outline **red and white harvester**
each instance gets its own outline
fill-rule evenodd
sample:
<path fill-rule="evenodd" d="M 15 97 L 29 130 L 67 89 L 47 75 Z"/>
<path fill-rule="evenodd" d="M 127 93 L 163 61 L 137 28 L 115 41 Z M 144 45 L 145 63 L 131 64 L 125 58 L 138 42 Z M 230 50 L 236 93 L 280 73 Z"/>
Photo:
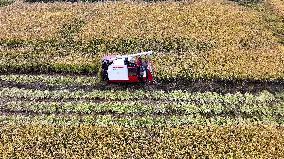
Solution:
<path fill-rule="evenodd" d="M 110 82 L 123 82 L 132 83 L 143 82 L 152 83 L 154 82 L 153 69 L 152 62 L 148 61 L 149 57 L 153 52 L 151 51 L 147 51 L 149 52 L 143 52 L 135 54 L 127 55 L 121 55 L 105 56 L 102 60 L 102 76 L 103 80 Z"/>

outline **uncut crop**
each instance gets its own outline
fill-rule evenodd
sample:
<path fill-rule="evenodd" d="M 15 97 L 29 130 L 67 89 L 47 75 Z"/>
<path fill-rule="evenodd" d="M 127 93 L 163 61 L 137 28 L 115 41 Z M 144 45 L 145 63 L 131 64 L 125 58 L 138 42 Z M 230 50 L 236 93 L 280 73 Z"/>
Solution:
<path fill-rule="evenodd" d="M 270 4 L 272 8 L 275 9 L 277 13 L 278 13 L 282 16 L 284 16 L 284 2 L 281 0 L 269 0 L 268 2 L 269 6 Z"/>
<path fill-rule="evenodd" d="M 282 79 L 284 70 L 283 65 L 284 51 L 279 42 L 279 36 L 274 36 L 276 32 L 273 28 L 274 23 L 269 18 L 270 13 L 268 12 L 237 5 L 236 3 L 216 0 L 217 1 L 176 2 L 143 3 L 135 2 L 131 3 L 125 2 L 89 3 L 85 4 L 81 3 L 71 4 L 64 3 L 44 4 L 35 4 L 17 3 L 0 9 L 0 32 L 0 53 L 2 57 L 0 63 L 0 72 L 11 71 L 15 72 L 26 71 L 52 72 L 91 73 L 98 72 L 100 68 L 100 58 L 107 54 L 123 54 L 146 50 L 156 51 L 153 59 L 156 75 L 159 79 L 171 79 L 175 78 L 184 79 L 211 78 L 226 79 Z"/>
<path fill-rule="evenodd" d="M 92 157 L 101 158 L 123 158 L 127 157 L 134 158 L 139 158 L 143 157 L 148 158 L 201 158 L 199 157 L 209 158 L 280 158 L 284 156 L 283 149 L 284 138 L 283 135 L 283 127 L 267 126 L 255 126 L 251 125 L 245 126 L 236 126 L 216 127 L 212 126 L 204 127 L 199 126 L 193 127 L 194 126 L 179 128 L 159 128 L 153 127 L 138 129 L 118 127 L 103 127 L 80 125 L 82 126 L 61 126 L 39 125 L 8 125 L 0 130 L 0 156 L 6 158 L 31 157 L 29 156 L 49 158 L 71 158 Z"/>

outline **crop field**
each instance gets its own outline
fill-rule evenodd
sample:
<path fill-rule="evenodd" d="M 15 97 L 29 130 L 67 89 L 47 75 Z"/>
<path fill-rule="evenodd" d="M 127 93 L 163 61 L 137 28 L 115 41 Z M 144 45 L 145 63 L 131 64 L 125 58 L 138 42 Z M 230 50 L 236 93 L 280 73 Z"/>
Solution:
<path fill-rule="evenodd" d="M 231 157 L 235 158 L 258 157 L 283 157 L 284 138 L 283 134 L 284 116 L 284 98 L 283 85 L 279 83 L 258 85 L 242 84 L 235 86 L 231 85 L 228 87 L 243 87 L 238 89 L 225 91 L 216 91 L 205 90 L 201 84 L 196 90 L 188 89 L 183 85 L 166 89 L 160 85 L 148 86 L 136 84 L 131 85 L 119 84 L 113 84 L 109 85 L 98 81 L 97 77 L 89 76 L 78 76 L 53 74 L 47 75 L 43 74 L 33 75 L 20 74 L 0 75 L 0 123 L 1 127 L 0 154 L 3 158 L 36 156 L 41 157 L 93 157 L 102 158 L 115 157 L 122 158 L 127 156 L 132 157 L 181 158 L 186 157 Z M 257 87 L 247 91 L 246 87 Z M 273 94 L 266 90 L 274 90 Z"/>
<path fill-rule="evenodd" d="M 0 158 L 284 158 L 284 39 L 283 0 L 256 1 L 244 0 L 234 1 L 220 0 L 174 1 L 154 2 L 140 1 L 74 2 L 34 3 L 30 0 L 24 1 L 0 0 Z M 153 85 L 137 84 L 108 84 L 100 79 L 102 56 L 112 54 L 125 54 L 153 50 L 154 54 L 151 58 L 154 65 L 154 73 L 157 84 Z"/>
<path fill-rule="evenodd" d="M 50 72 L 92 74 L 100 71 L 100 60 L 103 55 L 112 54 L 130 53 L 145 50 L 151 50 L 155 52 L 153 59 L 156 69 L 157 77 L 163 80 L 176 79 L 238 79 L 267 80 L 284 79 L 284 50 L 282 45 L 283 37 L 283 22 L 281 17 L 263 4 L 252 8 L 246 7 L 230 1 L 214 0 L 213 1 L 179 2 L 168 2 L 146 3 L 133 2 L 80 3 L 15 3 L 0 9 L 0 57 L 0 72 L 38 72 L 45 73 Z"/>

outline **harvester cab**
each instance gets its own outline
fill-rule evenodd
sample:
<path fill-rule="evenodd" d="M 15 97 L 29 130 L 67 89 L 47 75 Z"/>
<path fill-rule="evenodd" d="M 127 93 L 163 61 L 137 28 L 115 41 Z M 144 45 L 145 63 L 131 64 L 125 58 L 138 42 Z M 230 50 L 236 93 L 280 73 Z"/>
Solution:
<path fill-rule="evenodd" d="M 102 60 L 102 76 L 103 80 L 110 82 L 126 82 L 133 83 L 142 82 L 153 83 L 154 81 L 153 68 L 152 64 L 149 60 L 149 55 L 153 54 L 152 50 L 147 52 L 143 52 L 135 54 L 127 55 L 121 55 L 105 56 Z"/>

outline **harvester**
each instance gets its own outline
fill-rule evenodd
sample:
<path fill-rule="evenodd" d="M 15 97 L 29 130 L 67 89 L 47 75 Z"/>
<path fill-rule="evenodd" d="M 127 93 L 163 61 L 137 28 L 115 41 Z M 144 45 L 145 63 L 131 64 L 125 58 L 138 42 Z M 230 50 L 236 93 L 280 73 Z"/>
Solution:
<path fill-rule="evenodd" d="M 141 82 L 142 83 L 154 83 L 153 67 L 151 62 L 148 60 L 150 55 L 154 52 L 151 51 L 147 51 L 149 52 L 143 52 L 135 54 L 127 55 L 117 55 L 107 56 L 103 57 L 102 62 L 102 79 L 110 83 L 137 83 Z"/>

